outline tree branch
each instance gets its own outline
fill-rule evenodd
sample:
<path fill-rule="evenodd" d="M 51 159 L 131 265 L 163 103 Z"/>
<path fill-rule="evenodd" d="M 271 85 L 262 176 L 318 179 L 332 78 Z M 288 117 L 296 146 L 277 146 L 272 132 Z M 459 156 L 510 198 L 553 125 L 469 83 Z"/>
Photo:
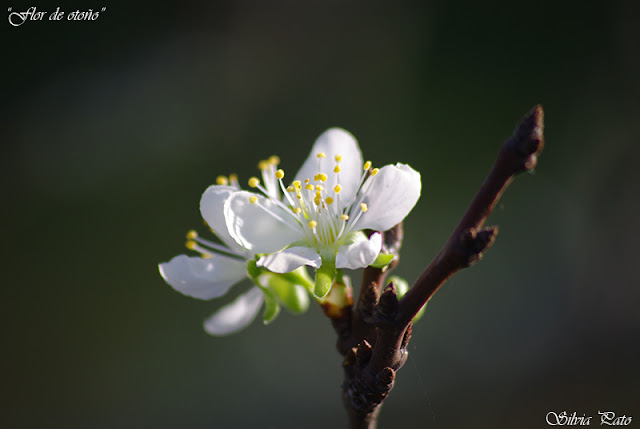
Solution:
<path fill-rule="evenodd" d="M 399 301 L 396 287 L 391 283 L 383 289 L 387 271 L 370 267 L 364 270 L 359 297 L 354 310 L 351 300 L 343 301 L 343 305 L 338 308 L 322 306 L 338 334 L 337 349 L 344 357 L 345 380 L 343 384 L 343 398 L 349 415 L 351 428 L 372 429 L 376 427 L 380 407 L 394 385 L 397 370 L 403 366 L 407 357 L 406 348 L 411 336 L 413 318 L 446 280 L 457 271 L 473 265 L 493 243 L 498 231 L 497 227 L 484 227 L 484 223 L 501 196 L 516 174 L 534 169 L 544 145 L 542 107 L 538 104 L 520 121 L 513 134 L 503 145 L 490 172 L 460 221 L 443 247 L 409 291 Z M 393 265 L 397 264 L 397 253 L 402 243 L 402 224 L 383 233 L 384 243 L 383 251 L 396 255 Z"/>

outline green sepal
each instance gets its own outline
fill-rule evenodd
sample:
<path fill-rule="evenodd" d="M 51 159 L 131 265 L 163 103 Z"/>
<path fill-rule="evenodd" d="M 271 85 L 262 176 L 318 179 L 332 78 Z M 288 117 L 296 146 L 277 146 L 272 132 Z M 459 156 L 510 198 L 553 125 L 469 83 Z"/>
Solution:
<path fill-rule="evenodd" d="M 396 276 L 391 276 L 389 279 L 390 282 L 393 282 L 398 292 L 398 299 L 402 298 L 403 295 L 409 290 L 409 286 L 407 281 L 400 277 Z M 428 303 L 427 301 L 416 314 L 412 320 L 413 323 L 417 322 L 424 314 Z"/>
<path fill-rule="evenodd" d="M 284 275 L 273 274 L 265 276 L 267 285 L 285 307 L 293 313 L 298 314 L 306 312 L 309 307 L 309 297 L 305 287 L 290 281 L 291 280 Z"/>
<path fill-rule="evenodd" d="M 292 283 L 305 287 L 309 292 L 313 292 L 314 288 L 314 282 L 310 277 L 305 267 L 301 267 L 291 272 L 282 274 L 280 275 Z"/>
<path fill-rule="evenodd" d="M 371 267 L 381 269 L 385 267 L 390 263 L 391 263 L 394 258 L 394 255 L 390 254 L 380 253 L 372 264 L 370 264 Z"/>
<path fill-rule="evenodd" d="M 333 283 L 336 273 L 335 260 L 331 258 L 323 258 L 321 267 L 316 270 L 314 293 L 314 296 L 318 298 L 322 298 L 327 295 Z"/>
<path fill-rule="evenodd" d="M 263 287 L 259 285 L 264 294 L 265 300 L 265 309 L 263 315 L 263 323 L 266 325 L 270 324 L 280 313 L 280 305 L 276 296 L 274 292 L 267 288 Z"/>
<path fill-rule="evenodd" d="M 266 270 L 259 267 L 257 267 L 256 260 L 251 260 L 247 262 L 247 274 L 262 291 L 264 295 L 265 309 L 263 315 L 263 320 L 264 324 L 269 324 L 277 317 L 280 312 L 280 305 L 276 296 L 269 288 L 263 286 L 260 281 L 261 274 Z"/>
<path fill-rule="evenodd" d="M 260 275 L 263 271 L 263 269 L 258 267 L 257 268 L 256 260 L 251 260 L 247 261 L 247 273 L 250 279 L 251 278 L 257 285 L 258 281 L 257 280 Z"/>

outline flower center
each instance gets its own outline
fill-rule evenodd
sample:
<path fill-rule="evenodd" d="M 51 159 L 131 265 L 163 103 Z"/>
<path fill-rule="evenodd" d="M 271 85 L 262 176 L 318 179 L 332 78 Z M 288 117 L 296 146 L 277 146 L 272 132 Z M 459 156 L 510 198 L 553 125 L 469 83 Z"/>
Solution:
<path fill-rule="evenodd" d="M 279 159 L 276 155 L 257 164 L 262 173 L 264 186 L 260 185 L 260 180 L 255 177 L 250 178 L 248 183 L 250 187 L 258 189 L 271 201 L 293 216 L 303 231 L 306 242 L 315 247 L 333 247 L 339 245 L 368 207 L 363 199 L 370 186 L 370 179 L 378 173 L 379 169 L 372 167 L 371 161 L 364 162 L 363 171 L 353 201 L 346 201 L 340 196 L 343 188 L 340 184 L 340 179 L 342 155 L 335 155 L 334 159 L 335 163 L 330 163 L 323 151 L 316 154 L 318 161 L 317 174 L 312 178 L 305 178 L 304 181 L 297 180 L 285 188 L 283 181 L 285 174 L 282 169 L 277 169 Z M 257 197 L 253 196 L 248 199 L 253 204 L 257 204 L 271 215 L 286 223 L 280 216 L 260 203 Z M 329 189 L 325 185 L 330 175 L 334 175 L 336 185 Z"/>

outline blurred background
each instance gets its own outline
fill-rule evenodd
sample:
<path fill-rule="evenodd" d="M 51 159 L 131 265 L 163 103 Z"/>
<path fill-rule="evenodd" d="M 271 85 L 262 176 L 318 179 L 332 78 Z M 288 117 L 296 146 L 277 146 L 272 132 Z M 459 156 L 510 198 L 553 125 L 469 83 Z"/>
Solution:
<path fill-rule="evenodd" d="M 229 338 L 211 338 L 201 329 L 202 320 L 249 285 L 243 284 L 223 299 L 207 302 L 185 297 L 164 284 L 156 265 L 184 252 L 184 235 L 191 227 L 205 233 L 198 209 L 200 194 L 221 174 L 237 173 L 244 185 L 259 160 L 277 153 L 285 170 L 293 173 L 304 160 L 314 139 L 329 126 L 343 126 L 358 138 L 365 157 L 377 165 L 405 161 L 421 172 L 424 193 L 405 225 L 406 238 L 397 274 L 414 281 L 451 232 L 519 118 L 538 102 L 545 107 L 547 145 L 534 175 L 523 175 L 513 183 L 488 223 L 500 225 L 499 238 L 480 264 L 455 276 L 432 300 L 410 343 L 410 357 L 381 413 L 380 428 L 544 427 L 548 411 L 594 416 L 592 425 L 599 424 L 598 410 L 633 417 L 632 427 L 640 420 L 640 276 L 637 268 L 640 210 L 637 161 L 640 157 L 640 4 L 636 2 L 451 2 L 313 1 L 123 2 L 62 0 L 58 3 L 9 1 L 6 10 L 106 10 L 91 22 L 30 22 L 17 27 L 2 23 L 3 73 L 1 171 L 4 193 L 2 205 L 2 368 L 0 427 L 11 428 L 304 428 L 347 427 L 340 397 L 342 373 L 333 330 L 317 308 L 298 318 L 284 312 L 270 327 L 256 321 L 249 329 Z"/>

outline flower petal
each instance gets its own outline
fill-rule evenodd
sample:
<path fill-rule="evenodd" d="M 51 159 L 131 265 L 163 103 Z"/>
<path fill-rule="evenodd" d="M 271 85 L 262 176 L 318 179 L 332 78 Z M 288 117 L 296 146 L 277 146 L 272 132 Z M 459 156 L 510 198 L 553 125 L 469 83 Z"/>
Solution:
<path fill-rule="evenodd" d="M 225 203 L 224 215 L 229 232 L 238 244 L 254 253 L 269 253 L 280 250 L 292 243 L 303 238 L 303 230 L 292 214 L 263 196 L 244 191 L 240 191 L 232 194 Z M 250 202 L 250 198 L 255 199 L 255 203 Z"/>
<path fill-rule="evenodd" d="M 260 288 L 254 287 L 247 292 L 238 296 L 235 300 L 219 309 L 215 313 L 205 320 L 203 325 L 206 332 L 214 336 L 221 336 L 231 334 L 241 330 L 248 326 L 255 318 L 258 313 L 264 299 L 264 295 Z"/>
<path fill-rule="evenodd" d="M 336 257 L 336 268 L 358 269 L 366 267 L 375 261 L 381 249 L 382 243 L 382 238 L 380 233 L 374 233 L 369 239 L 356 242 L 348 245 L 344 245 L 339 248 Z"/>
<path fill-rule="evenodd" d="M 377 175 L 370 178 L 363 186 L 366 190 L 362 202 L 367 204 L 368 209 L 351 228 L 354 230 L 372 229 L 378 231 L 386 231 L 402 221 L 409 213 L 418 201 L 421 191 L 420 174 L 408 165 L 399 163 L 395 165 L 387 165 L 380 169 Z"/>
<path fill-rule="evenodd" d="M 257 262 L 257 266 L 266 268 L 275 273 L 287 273 L 293 271 L 302 266 L 307 265 L 318 269 L 321 265 L 321 257 L 316 251 L 308 247 L 301 247 L 292 247 L 279 252 L 274 253 L 263 256 Z"/>
<path fill-rule="evenodd" d="M 226 201 L 232 193 L 236 192 L 236 188 L 229 186 L 213 185 L 206 189 L 201 198 L 200 205 L 200 211 L 203 218 L 218 237 L 230 248 L 241 254 L 247 254 L 246 249 L 242 248 L 229 234 L 224 215 L 224 205 Z"/>
<path fill-rule="evenodd" d="M 177 291 L 195 298 L 207 300 L 224 295 L 232 285 L 246 278 L 246 262 L 216 254 L 209 258 L 191 257 L 184 255 L 175 256 L 170 262 L 159 264 L 159 271 L 166 282 Z"/>
<path fill-rule="evenodd" d="M 363 162 L 362 155 L 357 142 L 353 135 L 341 128 L 330 128 L 317 138 L 308 157 L 296 175 L 296 180 L 304 181 L 306 179 L 312 180 L 317 173 L 326 173 L 327 179 L 323 185 L 326 189 L 333 190 L 338 183 L 342 186 L 340 197 L 344 204 L 349 204 L 355 196 L 363 173 Z M 339 174 L 333 173 L 336 165 L 340 166 Z M 343 158 L 338 164 L 334 156 L 339 155 Z M 324 159 L 316 156 L 321 152 L 325 154 Z"/>

